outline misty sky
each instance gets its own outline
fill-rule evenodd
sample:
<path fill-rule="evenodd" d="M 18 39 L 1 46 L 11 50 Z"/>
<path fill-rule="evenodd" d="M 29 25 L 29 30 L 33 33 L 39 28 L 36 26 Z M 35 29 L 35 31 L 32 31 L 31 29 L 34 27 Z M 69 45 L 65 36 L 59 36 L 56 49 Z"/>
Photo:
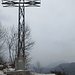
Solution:
<path fill-rule="evenodd" d="M 31 30 L 31 34 L 32 38 L 35 42 L 35 44 L 32 50 L 31 51 L 32 63 L 36 63 L 38 60 L 43 65 L 47 65 L 59 62 L 75 62 L 75 0 L 42 0 L 41 2 L 41 6 L 40 8 L 34 7 L 27 7 L 26 10 L 26 24 L 28 24 L 30 26 Z M 5 27 L 9 27 L 13 25 L 15 25 L 15 27 L 17 27 L 18 21 L 17 21 L 18 16 L 17 12 L 18 14 L 18 9 L 16 8 L 11 7 L 13 8 L 6 8 L 2 7 L 1 2 L 0 0 L 0 20 Z"/>

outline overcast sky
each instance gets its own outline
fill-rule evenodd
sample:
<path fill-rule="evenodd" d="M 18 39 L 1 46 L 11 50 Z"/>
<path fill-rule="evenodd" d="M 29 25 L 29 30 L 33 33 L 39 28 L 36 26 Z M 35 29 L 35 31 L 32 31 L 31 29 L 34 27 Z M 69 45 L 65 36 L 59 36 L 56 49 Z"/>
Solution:
<path fill-rule="evenodd" d="M 41 6 L 40 8 L 34 7 L 27 7 L 26 10 L 26 23 L 30 26 L 31 30 L 31 34 L 32 38 L 35 42 L 35 44 L 31 52 L 32 62 L 33 63 L 37 63 L 35 62 L 40 61 L 41 64 L 47 66 L 47 65 L 59 62 L 75 62 L 75 0 L 42 0 L 41 2 Z M 17 20 L 18 16 L 17 12 L 18 14 L 18 9 L 16 8 L 3 8 L 1 4 L 1 0 L 0 3 L 0 20 L 5 27 L 9 27 L 13 25 L 15 25 L 16 28 L 17 26 L 18 21 Z"/>

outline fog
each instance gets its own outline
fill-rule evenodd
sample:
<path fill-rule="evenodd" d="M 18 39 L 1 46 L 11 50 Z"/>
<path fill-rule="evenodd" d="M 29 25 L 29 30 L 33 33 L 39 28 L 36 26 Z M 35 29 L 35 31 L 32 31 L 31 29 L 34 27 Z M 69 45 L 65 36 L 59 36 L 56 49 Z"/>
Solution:
<path fill-rule="evenodd" d="M 36 63 L 38 61 L 44 66 L 46 66 L 59 63 L 68 62 L 75 62 L 75 0 L 42 0 L 41 3 L 41 7 L 37 8 L 39 7 L 27 7 L 25 11 L 26 11 L 25 15 L 27 16 L 25 16 L 26 24 L 28 24 L 30 26 L 32 39 L 35 41 L 35 44 L 33 48 L 30 52 L 30 55 L 32 59 L 31 63 Z M 13 25 L 17 28 L 18 20 L 18 8 L 11 7 L 7 8 L 2 7 L 1 2 L 0 0 L 0 19 L 1 21 L 4 26 L 9 28 L 9 27 Z"/>

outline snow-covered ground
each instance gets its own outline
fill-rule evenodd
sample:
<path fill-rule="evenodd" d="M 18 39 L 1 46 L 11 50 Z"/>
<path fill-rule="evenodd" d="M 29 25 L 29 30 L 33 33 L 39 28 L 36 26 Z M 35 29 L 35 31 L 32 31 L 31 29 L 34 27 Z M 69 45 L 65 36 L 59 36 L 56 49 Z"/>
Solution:
<path fill-rule="evenodd" d="M 32 75 L 56 75 L 54 74 L 43 74 L 35 73 Z"/>
<path fill-rule="evenodd" d="M 54 74 L 34 74 L 37 75 L 56 75 Z"/>
<path fill-rule="evenodd" d="M 35 73 L 31 73 L 34 75 L 56 75 L 54 74 L 43 74 Z M 0 70 L 0 75 L 7 75 L 5 74 L 4 73 L 4 72 Z M 12 70 L 12 69 L 11 68 L 11 70 Z"/>
<path fill-rule="evenodd" d="M 35 73 L 35 74 L 32 75 L 56 75 L 54 74 L 42 74 Z M 7 75 L 2 72 L 4 71 L 0 71 L 0 75 Z"/>

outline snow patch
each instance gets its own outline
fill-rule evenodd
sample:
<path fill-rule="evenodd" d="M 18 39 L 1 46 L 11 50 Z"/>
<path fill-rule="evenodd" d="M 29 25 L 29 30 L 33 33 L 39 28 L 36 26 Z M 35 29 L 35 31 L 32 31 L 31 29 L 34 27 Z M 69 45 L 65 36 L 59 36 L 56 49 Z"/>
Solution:
<path fill-rule="evenodd" d="M 33 75 L 57 75 L 55 74 L 40 74 L 36 73 Z"/>

